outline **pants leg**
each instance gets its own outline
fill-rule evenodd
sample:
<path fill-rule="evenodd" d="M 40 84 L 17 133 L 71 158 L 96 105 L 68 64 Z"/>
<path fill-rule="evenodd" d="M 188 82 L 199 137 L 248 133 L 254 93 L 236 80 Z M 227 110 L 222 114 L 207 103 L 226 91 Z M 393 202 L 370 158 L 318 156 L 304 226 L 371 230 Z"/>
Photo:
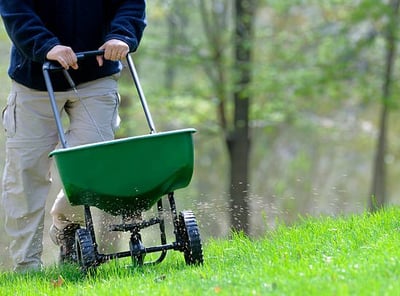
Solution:
<path fill-rule="evenodd" d="M 50 185 L 50 177 L 49 173 L 50 163 L 48 153 L 53 150 L 58 141 L 58 137 L 53 115 L 46 92 L 33 91 L 13 82 L 6 108 L 2 115 L 2 122 L 7 134 L 6 147 L 6 160 L 2 184 L 3 189 L 2 196 L 2 202 L 5 210 L 6 218 L 5 228 L 12 240 L 10 247 L 10 254 L 16 271 L 21 271 L 40 268 L 42 264 L 41 258 L 42 250 L 43 225 L 45 212 L 45 203 Z M 60 111 L 63 103 L 58 101 Z"/>
<path fill-rule="evenodd" d="M 68 100 L 65 105 L 65 110 L 69 117 L 70 121 L 69 129 L 66 133 L 66 138 L 68 146 L 73 146 L 113 139 L 115 130 L 118 126 L 119 122 L 118 112 L 119 100 L 119 96 L 117 90 L 117 76 L 111 76 L 87 83 L 83 84 L 78 87 L 78 97 Z M 64 195 L 62 190 L 56 199 L 50 212 L 53 218 L 53 223 L 57 229 L 61 230 L 71 223 L 77 223 L 82 224 L 84 220 L 83 213 L 83 207 L 79 206 L 71 206 Z M 59 181 L 53 184 L 61 189 L 61 182 Z"/>

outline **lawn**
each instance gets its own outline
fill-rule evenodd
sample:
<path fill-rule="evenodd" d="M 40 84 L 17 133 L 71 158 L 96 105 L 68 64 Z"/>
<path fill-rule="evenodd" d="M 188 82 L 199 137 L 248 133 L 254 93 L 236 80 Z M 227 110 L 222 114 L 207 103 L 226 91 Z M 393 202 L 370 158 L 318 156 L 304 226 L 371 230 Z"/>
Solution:
<path fill-rule="evenodd" d="M 94 276 L 83 276 L 74 265 L 61 268 L 48 267 L 42 272 L 20 275 L 4 272 L 0 277 L 0 295 L 7 295 L 396 295 L 400 294 L 400 263 L 400 238 L 399 231 L 400 208 L 390 208 L 374 214 L 357 215 L 339 218 L 338 217 L 304 218 L 296 225 L 289 227 L 282 225 L 267 233 L 262 238 L 252 239 L 236 233 L 229 239 L 208 240 L 204 246 L 205 263 L 201 266 L 186 266 L 182 254 L 170 251 L 165 261 L 158 265 L 135 268 L 127 266 L 129 261 L 121 260 L 100 266 Z"/>

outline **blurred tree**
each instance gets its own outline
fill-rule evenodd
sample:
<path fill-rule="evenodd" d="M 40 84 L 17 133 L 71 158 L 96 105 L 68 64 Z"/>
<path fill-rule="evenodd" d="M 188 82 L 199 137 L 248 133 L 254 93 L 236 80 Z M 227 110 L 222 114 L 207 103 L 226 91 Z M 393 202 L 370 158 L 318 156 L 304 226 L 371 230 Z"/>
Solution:
<path fill-rule="evenodd" d="M 177 65 L 174 59 L 179 53 L 179 44 L 185 43 L 185 36 L 184 31 L 187 26 L 188 22 L 188 14 L 186 8 L 188 4 L 188 0 L 175 0 L 170 3 L 169 7 L 166 11 L 167 30 L 166 47 L 166 58 L 165 81 L 165 87 L 168 94 L 171 94 L 171 90 L 174 88 L 176 76 L 176 71 Z"/>
<path fill-rule="evenodd" d="M 252 81 L 252 55 L 254 35 L 254 19 L 256 8 L 256 0 L 235 0 L 235 8 L 234 61 L 233 81 L 234 85 L 233 91 L 234 107 L 233 126 L 227 135 L 226 141 L 230 157 L 230 200 L 231 220 L 232 228 L 237 231 L 242 231 L 249 233 L 250 210 L 249 193 L 249 167 L 250 145 L 249 122 L 249 113 L 251 98 L 250 86 Z"/>
<path fill-rule="evenodd" d="M 398 24 L 400 0 L 391 0 L 388 5 L 390 9 L 387 10 L 387 15 L 388 19 L 386 28 L 385 41 L 386 45 L 385 70 L 383 74 L 383 81 L 381 103 L 381 109 L 379 127 L 379 133 L 377 141 L 374 163 L 373 175 L 370 198 L 370 210 L 375 211 L 384 206 L 386 202 L 386 169 L 385 158 L 387 154 L 387 140 L 388 120 L 391 102 L 394 65 L 396 60 L 397 50 L 398 33 L 397 32 L 399 28 Z"/>
<path fill-rule="evenodd" d="M 249 221 L 250 205 L 248 196 L 249 190 L 249 167 L 250 145 L 249 122 L 250 101 L 251 97 L 250 86 L 252 82 L 252 57 L 254 34 L 254 20 L 257 0 L 235 0 L 234 5 L 230 7 L 230 1 L 224 0 L 214 1 L 210 5 L 208 1 L 201 0 L 200 4 L 203 26 L 210 54 L 210 61 L 207 69 L 217 100 L 217 112 L 219 125 L 225 136 L 225 141 L 229 156 L 230 163 L 229 202 L 230 223 L 233 230 L 249 233 L 250 229 Z M 233 12 L 233 22 L 230 22 L 229 13 Z M 227 37 L 227 32 L 233 32 L 233 38 Z M 230 63 L 233 67 L 233 71 L 229 71 Z M 227 107 L 233 103 L 232 108 Z M 227 114 L 232 110 L 233 114 Z M 233 30 L 229 27 L 232 25 Z"/>

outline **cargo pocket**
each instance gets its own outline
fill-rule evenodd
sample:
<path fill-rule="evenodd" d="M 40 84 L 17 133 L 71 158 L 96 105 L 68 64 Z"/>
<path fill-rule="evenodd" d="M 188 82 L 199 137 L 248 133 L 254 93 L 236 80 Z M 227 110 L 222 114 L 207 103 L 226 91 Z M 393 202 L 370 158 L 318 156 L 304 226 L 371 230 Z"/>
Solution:
<path fill-rule="evenodd" d="M 114 96 L 115 98 L 115 107 L 114 112 L 112 118 L 112 128 L 113 132 L 117 132 L 115 131 L 119 128 L 121 119 L 120 118 L 118 110 L 119 109 L 120 101 L 120 96 L 118 92 L 115 92 Z"/>
<path fill-rule="evenodd" d="M 2 114 L 2 123 L 7 137 L 12 137 L 15 135 L 16 131 L 16 118 L 15 114 L 16 108 L 16 98 L 17 94 L 15 93 L 11 93 L 8 98 L 6 107 L 3 109 Z"/>

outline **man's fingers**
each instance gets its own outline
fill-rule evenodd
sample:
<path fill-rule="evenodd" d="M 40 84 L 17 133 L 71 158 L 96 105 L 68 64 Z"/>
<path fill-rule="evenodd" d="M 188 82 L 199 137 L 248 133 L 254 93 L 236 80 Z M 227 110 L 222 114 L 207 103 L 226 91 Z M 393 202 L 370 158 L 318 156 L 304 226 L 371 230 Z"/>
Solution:
<path fill-rule="evenodd" d="M 113 39 L 108 41 L 99 48 L 104 50 L 104 59 L 114 61 L 120 60 L 125 57 L 128 54 L 129 50 L 129 46 L 124 42 L 119 40 Z"/>
<path fill-rule="evenodd" d="M 71 48 L 66 46 L 58 45 L 54 47 L 47 53 L 47 59 L 50 60 L 58 61 L 62 67 L 68 70 L 70 66 L 74 69 L 78 69 L 77 57 Z"/>
<path fill-rule="evenodd" d="M 69 69 L 69 66 L 67 62 L 61 57 L 59 57 L 56 59 L 63 68 L 67 70 Z"/>
<path fill-rule="evenodd" d="M 100 67 L 103 66 L 103 56 L 99 55 L 100 56 L 96 56 L 96 57 L 98 64 Z"/>

